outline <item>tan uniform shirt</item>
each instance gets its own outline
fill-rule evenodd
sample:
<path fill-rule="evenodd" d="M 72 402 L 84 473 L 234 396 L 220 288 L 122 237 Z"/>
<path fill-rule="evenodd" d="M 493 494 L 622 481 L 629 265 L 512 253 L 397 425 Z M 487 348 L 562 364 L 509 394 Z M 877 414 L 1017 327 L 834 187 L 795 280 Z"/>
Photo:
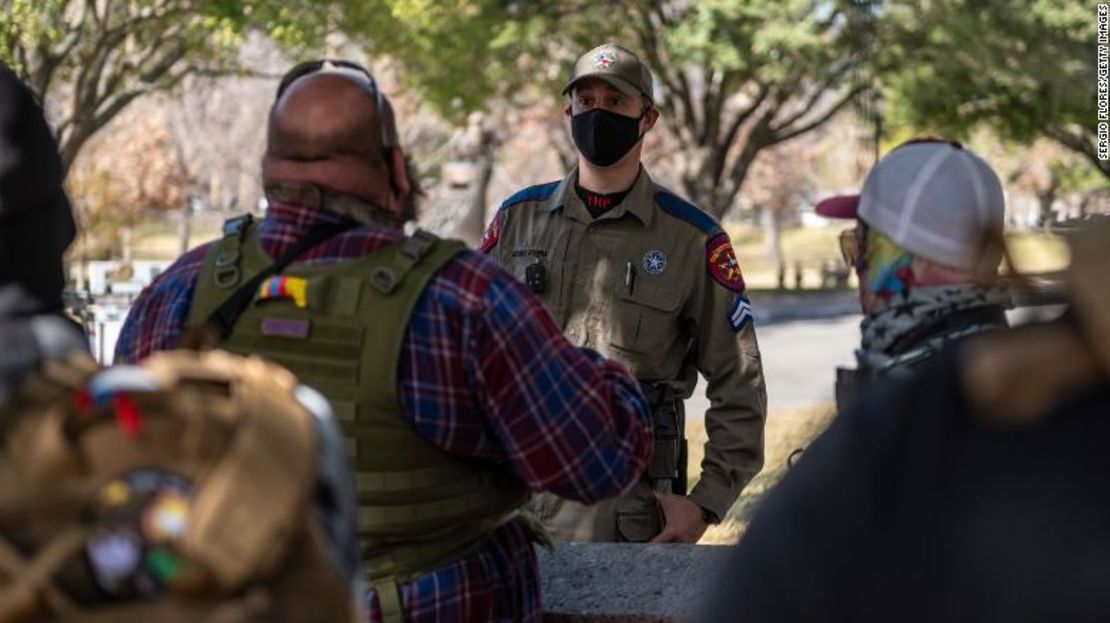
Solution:
<path fill-rule="evenodd" d="M 480 244 L 480 249 L 524 282 L 542 286 L 539 294 L 572 343 L 594 349 L 626 365 L 640 381 L 670 381 L 684 398 L 692 395 L 698 370 L 708 381 L 707 394 L 711 405 L 704 418 L 708 435 L 700 479 L 689 497 L 700 506 L 722 519 L 745 485 L 762 467 L 766 392 L 751 311 L 727 236 L 713 218 L 653 182 L 644 169 L 623 201 L 595 220 L 575 191 L 577 169 L 560 182 L 531 187 L 505 201 Z M 646 540 L 662 529 L 659 509 L 647 484 L 641 482 L 623 497 L 586 508 L 573 502 L 541 497 L 534 505 L 542 520 L 559 538 L 578 540 Z"/>

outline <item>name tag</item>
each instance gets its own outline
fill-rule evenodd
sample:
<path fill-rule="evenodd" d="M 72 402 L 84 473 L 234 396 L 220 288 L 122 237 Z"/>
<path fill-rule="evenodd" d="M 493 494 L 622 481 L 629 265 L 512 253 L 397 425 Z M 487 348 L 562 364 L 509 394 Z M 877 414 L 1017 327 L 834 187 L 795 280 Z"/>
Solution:
<path fill-rule="evenodd" d="M 261 325 L 261 331 L 264 336 L 289 338 L 298 339 L 306 339 L 309 335 L 311 323 L 306 319 L 263 318 Z"/>

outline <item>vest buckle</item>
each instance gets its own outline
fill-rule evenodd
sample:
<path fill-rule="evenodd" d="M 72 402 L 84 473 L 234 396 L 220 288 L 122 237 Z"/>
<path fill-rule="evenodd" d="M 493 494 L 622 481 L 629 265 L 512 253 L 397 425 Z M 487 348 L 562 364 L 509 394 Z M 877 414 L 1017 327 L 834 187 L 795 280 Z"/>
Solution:
<path fill-rule="evenodd" d="M 217 267 L 214 276 L 214 281 L 217 286 L 225 289 L 230 288 L 238 284 L 240 279 L 240 271 L 237 265 Z M 217 264 L 220 262 L 217 258 Z"/>
<path fill-rule="evenodd" d="M 371 283 L 380 291 L 385 294 L 390 294 L 395 291 L 400 284 L 396 274 L 391 268 L 384 266 L 379 266 L 373 272 L 370 279 Z"/>
<path fill-rule="evenodd" d="M 415 263 L 420 261 L 430 252 L 439 239 L 433 234 L 424 230 L 417 230 L 403 242 L 400 249 L 400 253 Z"/>

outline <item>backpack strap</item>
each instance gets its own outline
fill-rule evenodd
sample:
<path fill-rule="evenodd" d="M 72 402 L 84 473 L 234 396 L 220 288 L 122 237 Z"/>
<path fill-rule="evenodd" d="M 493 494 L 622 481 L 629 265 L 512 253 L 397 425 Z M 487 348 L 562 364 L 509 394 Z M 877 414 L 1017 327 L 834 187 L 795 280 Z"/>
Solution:
<path fill-rule="evenodd" d="M 41 604 L 45 604 L 54 615 L 74 612 L 78 609 L 62 592 L 52 585 L 52 578 L 74 559 L 84 546 L 88 533 L 84 527 L 74 527 L 56 536 L 36 552 L 34 559 L 26 560 L 19 553 L 6 539 L 0 538 L 0 567 L 13 582 L 0 591 L 0 620 L 8 621 L 21 619 L 39 610 Z"/>

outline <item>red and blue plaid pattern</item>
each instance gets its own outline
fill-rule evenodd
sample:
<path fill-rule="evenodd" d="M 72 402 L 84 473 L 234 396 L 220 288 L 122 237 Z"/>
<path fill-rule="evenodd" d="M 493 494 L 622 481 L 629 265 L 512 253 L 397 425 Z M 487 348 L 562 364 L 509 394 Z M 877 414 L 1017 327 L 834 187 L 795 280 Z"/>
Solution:
<path fill-rule="evenodd" d="M 407 330 L 398 373 L 399 394 L 406 415 L 425 438 L 453 454 L 502 463 L 532 488 L 588 503 L 623 492 L 645 467 L 651 449 L 649 412 L 634 379 L 619 365 L 568 343 L 539 300 L 486 257 L 468 250 L 444 267 L 421 296 Z M 522 526 L 515 520 L 500 528 L 479 552 L 401 586 L 404 607 L 410 621 L 539 621 L 541 617 L 536 560 Z M 174 347 L 180 339 L 207 246 L 190 251 L 144 291 L 131 311 L 116 350 L 117 361 L 136 361 L 155 351 Z M 292 205 L 272 205 L 260 227 L 261 244 L 270 256 L 277 257 L 315 224 L 343 217 Z M 364 256 L 399 238 L 400 232 L 364 225 L 345 232 L 303 253 L 296 263 L 327 263 Z M 379 619 L 375 594 L 368 597 L 374 621 Z"/>

